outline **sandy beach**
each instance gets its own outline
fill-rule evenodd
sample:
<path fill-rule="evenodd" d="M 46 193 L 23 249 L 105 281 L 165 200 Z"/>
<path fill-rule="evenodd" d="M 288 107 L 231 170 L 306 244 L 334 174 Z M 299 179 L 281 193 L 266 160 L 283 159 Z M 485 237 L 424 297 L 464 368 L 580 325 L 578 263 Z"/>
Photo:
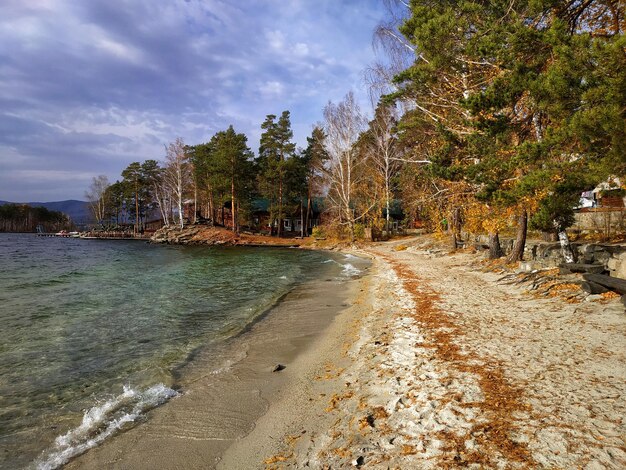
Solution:
<path fill-rule="evenodd" d="M 219 468 L 482 468 L 623 468 L 626 464 L 626 425 L 624 421 L 626 383 L 625 352 L 626 315 L 620 302 L 567 304 L 561 299 L 536 299 L 521 288 L 496 283 L 500 276 L 469 269 L 477 255 L 462 254 L 447 256 L 433 254 L 413 241 L 375 246 L 365 252 L 375 259 L 370 277 L 363 280 L 362 291 L 350 318 L 349 334 L 328 361 L 304 380 L 299 394 L 291 394 L 275 403 L 247 437 L 227 449 Z M 408 244 L 407 250 L 395 251 L 398 244 Z"/>
<path fill-rule="evenodd" d="M 224 469 L 321 468 L 624 468 L 626 464 L 626 315 L 619 301 L 567 303 L 562 298 L 536 298 L 520 287 L 497 282 L 501 276 L 471 268 L 478 255 L 463 254 L 445 255 L 427 249 L 418 238 L 390 243 L 373 245 L 357 253 L 373 259 L 369 274 L 349 285 L 335 301 L 324 302 L 330 324 L 307 336 L 295 334 L 308 326 L 306 318 L 294 324 L 287 348 L 270 335 L 253 356 L 263 360 L 243 363 L 234 383 L 219 391 L 211 388 L 209 377 L 193 385 L 194 391 L 153 412 L 147 422 L 73 461 L 66 468 L 220 468 Z M 250 409 L 248 424 L 227 429 L 210 429 L 213 400 L 220 400 L 230 390 L 240 394 L 231 402 L 236 417 Z M 322 287 L 312 296 L 319 301 L 334 296 Z M 277 361 L 288 366 L 278 373 L 267 372 Z M 301 300 L 295 299 L 283 312 L 296 307 Z M 272 332 L 271 318 L 261 326 Z"/>

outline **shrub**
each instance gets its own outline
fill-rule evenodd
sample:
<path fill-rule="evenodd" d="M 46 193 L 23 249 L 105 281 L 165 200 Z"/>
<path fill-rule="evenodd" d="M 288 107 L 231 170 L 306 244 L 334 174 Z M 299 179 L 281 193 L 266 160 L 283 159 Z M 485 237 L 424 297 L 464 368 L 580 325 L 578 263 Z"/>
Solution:
<path fill-rule="evenodd" d="M 358 223 L 354 225 L 354 234 L 355 238 L 359 240 L 363 240 L 365 236 L 365 226 L 362 224 Z"/>
<path fill-rule="evenodd" d="M 312 236 L 315 238 L 324 238 L 326 237 L 326 233 L 323 227 L 319 226 L 315 226 L 317 227 L 313 227 L 312 232 Z"/>

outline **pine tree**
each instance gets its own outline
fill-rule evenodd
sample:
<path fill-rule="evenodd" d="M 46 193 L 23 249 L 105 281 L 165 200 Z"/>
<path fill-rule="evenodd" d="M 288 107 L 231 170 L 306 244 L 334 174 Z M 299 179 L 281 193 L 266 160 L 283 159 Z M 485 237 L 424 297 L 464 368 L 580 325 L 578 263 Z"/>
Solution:
<path fill-rule="evenodd" d="M 216 174 L 221 175 L 221 182 L 228 182 L 228 186 L 231 205 L 231 213 L 232 231 L 239 232 L 239 212 L 241 203 L 251 191 L 247 183 L 253 178 L 252 171 L 252 161 L 253 155 L 247 144 L 247 137 L 243 133 L 237 134 L 231 124 L 227 130 L 216 133 L 212 138 L 210 142 L 211 156 L 213 169 Z"/>
<path fill-rule="evenodd" d="M 264 131 L 261 137 L 258 161 L 258 165 L 260 169 L 260 191 L 270 202 L 270 215 L 272 232 L 275 220 L 278 220 L 278 237 L 282 236 L 285 198 L 286 161 L 295 155 L 296 145 L 291 141 L 293 134 L 291 127 L 289 111 L 283 111 L 277 122 L 275 115 L 268 115 L 261 127 Z"/>

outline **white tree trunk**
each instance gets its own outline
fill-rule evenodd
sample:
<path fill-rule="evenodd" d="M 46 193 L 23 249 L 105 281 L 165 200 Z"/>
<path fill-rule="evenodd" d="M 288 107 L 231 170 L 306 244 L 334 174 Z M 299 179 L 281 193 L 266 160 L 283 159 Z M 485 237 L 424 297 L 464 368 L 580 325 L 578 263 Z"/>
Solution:
<path fill-rule="evenodd" d="M 561 247 L 561 252 L 564 259 L 566 263 L 575 263 L 575 258 L 569 239 L 565 230 L 561 230 L 563 231 L 559 231 L 558 235 Z"/>

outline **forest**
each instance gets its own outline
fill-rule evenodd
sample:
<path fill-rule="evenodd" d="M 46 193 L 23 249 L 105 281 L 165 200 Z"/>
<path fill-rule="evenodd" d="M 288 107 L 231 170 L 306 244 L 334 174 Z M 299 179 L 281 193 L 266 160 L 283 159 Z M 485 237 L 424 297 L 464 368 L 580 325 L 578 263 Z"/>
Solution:
<path fill-rule="evenodd" d="M 41 226 L 42 231 L 47 233 L 74 228 L 72 222 L 63 212 L 49 210 L 43 207 L 34 207 L 24 204 L 15 204 L 9 203 L 0 205 L 0 232 L 36 232 L 37 226 Z"/>
<path fill-rule="evenodd" d="M 247 146 L 247 137 L 231 128 L 216 133 L 206 144 L 186 145 L 180 138 L 167 146 L 165 161 L 132 162 L 121 174 L 122 179 L 110 185 L 105 177 L 95 177 L 88 194 L 97 221 L 131 219 L 138 228 L 150 212 L 158 210 L 165 225 L 185 223 L 183 205 L 194 204 L 193 217 L 224 224 L 224 205 L 229 206 L 232 230 L 238 230 L 248 222 L 253 203 L 260 198 L 268 201 L 273 234 L 281 237 L 281 218 L 300 209 L 308 218 L 313 198 L 324 197 L 326 231 L 354 240 L 365 226 L 389 230 L 390 205 L 398 200 L 404 210 L 406 226 L 422 225 L 450 236 L 452 247 L 466 233 L 488 235 L 491 258 L 501 257 L 500 234 L 516 232 L 516 243 L 507 260 L 513 262 L 521 258 L 529 229 L 566 240 L 581 193 L 603 183 L 622 193 L 626 166 L 626 71 L 625 8 L 623 2 L 607 0 L 448 1 L 386 0 L 387 15 L 373 34 L 379 60 L 363 73 L 371 98 L 372 116 L 367 117 L 350 91 L 340 103 L 329 102 L 323 111 L 323 122 L 316 124 L 303 150 L 294 145 L 289 111 L 267 117 L 261 126 L 263 132 L 257 155 Z"/>

